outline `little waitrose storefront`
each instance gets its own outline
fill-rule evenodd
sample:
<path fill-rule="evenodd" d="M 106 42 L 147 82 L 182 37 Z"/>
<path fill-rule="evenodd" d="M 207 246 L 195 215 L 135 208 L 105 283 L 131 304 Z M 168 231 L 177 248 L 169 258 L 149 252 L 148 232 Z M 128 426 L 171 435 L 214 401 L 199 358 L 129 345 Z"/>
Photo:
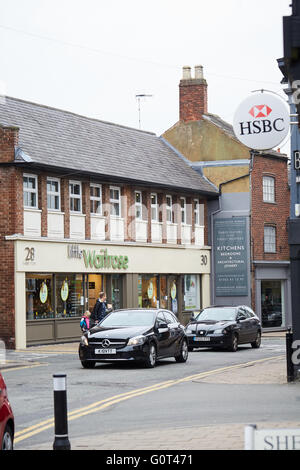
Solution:
<path fill-rule="evenodd" d="M 182 323 L 187 323 L 192 311 L 197 311 L 210 304 L 210 248 L 199 249 L 192 247 L 168 247 L 164 245 L 153 246 L 124 244 L 120 245 L 108 244 L 97 245 L 87 242 L 75 243 L 40 241 L 15 237 L 15 314 L 16 348 L 24 348 L 29 345 L 71 341 L 78 340 L 81 334 L 79 324 L 81 315 L 87 310 L 92 311 L 100 291 L 106 291 L 108 302 L 113 304 L 113 308 L 166 308 L 173 311 Z"/>

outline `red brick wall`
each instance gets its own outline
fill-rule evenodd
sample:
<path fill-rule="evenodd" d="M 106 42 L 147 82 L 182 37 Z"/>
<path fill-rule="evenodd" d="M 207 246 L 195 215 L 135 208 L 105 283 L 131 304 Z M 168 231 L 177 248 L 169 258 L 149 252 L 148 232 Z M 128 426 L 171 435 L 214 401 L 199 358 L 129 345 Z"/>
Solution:
<path fill-rule="evenodd" d="M 0 339 L 5 341 L 7 348 L 14 348 L 15 344 L 15 297 L 14 274 L 14 242 L 6 240 L 5 237 L 16 233 L 23 233 L 23 180 L 21 171 L 13 167 L 0 167 L 0 257 L 1 261 L 0 268 L 0 296 L 1 300 L 0 307 Z"/>
<path fill-rule="evenodd" d="M 287 220 L 289 216 L 290 208 L 290 194 L 288 184 L 287 161 L 277 158 L 273 158 L 261 156 L 254 156 L 253 170 L 251 175 L 252 185 L 252 213 L 251 218 L 252 258 L 255 260 L 285 260 L 289 259 L 289 252 L 287 228 Z M 276 253 L 264 253 L 264 225 L 272 225 L 276 227 Z M 275 203 L 263 202 L 263 176 L 271 176 L 275 178 Z"/>
<path fill-rule="evenodd" d="M 180 116 L 180 120 L 185 122 L 192 121 L 197 121 L 202 119 L 203 114 L 207 113 L 207 82 L 203 79 L 193 79 L 189 80 L 181 80 L 179 87 L 179 100 Z"/>
<path fill-rule="evenodd" d="M 251 175 L 252 196 L 251 219 L 251 259 L 257 261 L 274 261 L 289 260 L 290 256 L 289 251 L 287 225 L 290 211 L 290 193 L 288 183 L 287 161 L 278 157 L 273 158 L 259 155 L 254 156 L 253 169 Z M 276 253 L 264 253 L 264 229 L 265 225 L 270 225 L 276 227 Z M 271 176 L 275 178 L 275 203 L 263 202 L 263 176 Z M 252 305 L 255 306 L 255 267 L 253 264 L 251 268 L 252 274 L 251 278 L 252 294 Z"/>

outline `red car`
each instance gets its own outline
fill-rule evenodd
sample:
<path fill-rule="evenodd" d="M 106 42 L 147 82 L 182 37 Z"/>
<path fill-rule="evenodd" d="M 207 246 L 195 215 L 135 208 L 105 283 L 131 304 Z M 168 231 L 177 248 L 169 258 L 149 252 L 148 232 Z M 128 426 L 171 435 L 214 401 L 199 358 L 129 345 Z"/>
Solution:
<path fill-rule="evenodd" d="M 8 398 L 6 385 L 0 371 L 0 450 L 13 450 L 14 428 L 14 418 L 13 414 Z"/>

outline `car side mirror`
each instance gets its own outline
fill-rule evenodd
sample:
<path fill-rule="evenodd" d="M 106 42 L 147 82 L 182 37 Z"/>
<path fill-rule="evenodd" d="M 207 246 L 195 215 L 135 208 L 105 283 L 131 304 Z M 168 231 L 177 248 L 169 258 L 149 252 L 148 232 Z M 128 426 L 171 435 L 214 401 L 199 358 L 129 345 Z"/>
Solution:
<path fill-rule="evenodd" d="M 240 314 L 239 316 L 238 314 L 237 321 L 238 322 L 239 322 L 246 319 L 246 316 L 242 314 Z"/>
<path fill-rule="evenodd" d="M 158 332 L 161 333 L 168 331 L 168 327 L 167 323 L 160 323 L 158 326 Z"/>

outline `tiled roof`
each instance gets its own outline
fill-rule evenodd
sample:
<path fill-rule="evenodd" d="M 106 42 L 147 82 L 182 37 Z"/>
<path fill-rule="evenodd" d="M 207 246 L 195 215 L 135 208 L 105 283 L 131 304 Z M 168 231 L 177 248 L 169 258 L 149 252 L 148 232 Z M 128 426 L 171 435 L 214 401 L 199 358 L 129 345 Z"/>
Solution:
<path fill-rule="evenodd" d="M 18 161 L 26 156 L 25 160 L 30 166 L 30 160 L 35 164 L 51 167 L 75 170 L 101 177 L 117 179 L 118 178 L 151 185 L 156 184 L 164 187 L 186 189 L 206 193 L 217 194 L 217 188 L 196 172 L 169 146 L 162 139 L 151 133 L 82 116 L 69 112 L 9 97 L 0 101 L 0 125 L 20 127 Z"/>

